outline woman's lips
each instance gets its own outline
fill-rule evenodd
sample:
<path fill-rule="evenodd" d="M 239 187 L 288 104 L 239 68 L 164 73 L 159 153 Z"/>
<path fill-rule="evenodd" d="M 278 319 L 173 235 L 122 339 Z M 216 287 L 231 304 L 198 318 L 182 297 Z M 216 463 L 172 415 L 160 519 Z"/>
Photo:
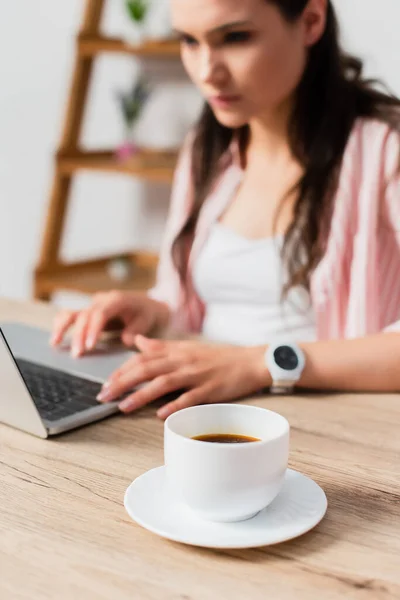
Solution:
<path fill-rule="evenodd" d="M 222 95 L 211 96 L 209 100 L 212 105 L 221 108 L 228 108 L 237 103 L 241 100 L 241 96 L 237 95 L 224 95 L 220 94 Z"/>

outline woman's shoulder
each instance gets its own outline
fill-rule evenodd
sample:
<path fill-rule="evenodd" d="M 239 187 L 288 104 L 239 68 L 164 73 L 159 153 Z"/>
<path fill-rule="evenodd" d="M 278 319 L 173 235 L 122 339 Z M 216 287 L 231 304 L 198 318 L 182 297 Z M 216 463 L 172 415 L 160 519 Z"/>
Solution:
<path fill-rule="evenodd" d="M 383 120 L 375 118 L 358 118 L 352 128 L 345 153 L 352 163 L 356 162 L 363 171 L 376 168 L 383 169 L 384 173 L 389 174 L 399 167 L 400 163 L 400 117 L 399 119 L 399 128 Z"/>
<path fill-rule="evenodd" d="M 191 168 L 193 149 L 195 134 L 193 129 L 190 129 L 186 134 L 180 147 L 177 152 L 177 158 L 174 176 L 174 187 L 181 185 L 183 181 L 186 186 L 191 178 Z"/>
<path fill-rule="evenodd" d="M 178 153 L 181 158 L 189 156 L 190 157 L 193 151 L 193 149 L 196 133 L 194 126 L 188 130 L 184 136 L 181 146 Z"/>
<path fill-rule="evenodd" d="M 367 210 L 385 212 L 389 220 L 394 226 L 400 218 L 400 131 L 383 120 L 373 119 L 357 119 L 349 138 L 343 159 L 338 189 L 338 195 L 349 208 L 355 204 L 362 203 L 363 211 Z"/>

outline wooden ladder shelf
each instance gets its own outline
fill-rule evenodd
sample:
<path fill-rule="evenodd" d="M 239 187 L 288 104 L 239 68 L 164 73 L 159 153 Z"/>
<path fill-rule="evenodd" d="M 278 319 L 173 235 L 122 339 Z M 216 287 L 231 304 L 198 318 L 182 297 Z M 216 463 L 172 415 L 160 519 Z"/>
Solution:
<path fill-rule="evenodd" d="M 107 266 L 116 256 L 101 257 L 97 259 L 70 263 L 63 262 L 59 255 L 65 225 L 72 180 L 77 172 L 83 170 L 109 172 L 142 178 L 149 181 L 171 183 L 177 155 L 166 152 L 142 152 L 125 161 L 118 159 L 113 151 L 83 151 L 79 145 L 83 119 L 95 57 L 101 53 L 122 53 L 151 58 L 179 58 L 179 43 L 173 40 L 147 42 L 137 47 L 130 46 L 121 40 L 103 37 L 100 27 L 105 0 L 87 0 L 80 33 L 77 38 L 75 63 L 60 145 L 55 158 L 54 178 L 50 197 L 40 255 L 34 274 L 34 298 L 49 301 L 54 292 L 64 290 L 90 294 L 115 288 L 147 290 L 153 283 L 158 259 L 156 255 L 144 252 L 135 252 L 123 255 L 132 265 L 131 276 L 122 282 L 117 282 L 109 276 Z"/>

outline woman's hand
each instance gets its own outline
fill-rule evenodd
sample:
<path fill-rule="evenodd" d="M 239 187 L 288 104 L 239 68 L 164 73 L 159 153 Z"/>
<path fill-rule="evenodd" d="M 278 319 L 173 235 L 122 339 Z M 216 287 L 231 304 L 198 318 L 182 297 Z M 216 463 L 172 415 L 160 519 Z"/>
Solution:
<path fill-rule="evenodd" d="M 69 328 L 74 324 L 74 331 L 71 344 L 72 354 L 77 357 L 94 348 L 103 330 L 107 330 L 111 322 L 116 321 L 121 329 L 121 338 L 123 343 L 128 346 L 133 346 L 136 334 L 149 334 L 152 330 L 166 326 L 169 319 L 169 309 L 166 304 L 156 301 L 140 293 L 132 292 L 111 291 L 106 293 L 97 293 L 89 307 L 80 311 L 61 311 L 55 318 L 51 340 L 53 346 L 59 345 Z"/>
<path fill-rule="evenodd" d="M 243 347 L 208 344 L 196 341 L 169 341 L 153 340 L 137 335 L 135 341 L 141 352 L 130 359 L 116 371 L 104 385 L 97 399 L 103 403 L 112 400 L 144 382 L 149 382 L 120 402 L 120 409 L 127 413 L 138 409 L 171 392 L 183 390 L 178 399 L 162 407 L 157 413 L 160 418 L 166 418 L 174 412 L 180 409 L 202 403 L 215 403 L 228 401 L 251 394 L 270 384 L 270 377 L 264 363 L 265 347 Z"/>

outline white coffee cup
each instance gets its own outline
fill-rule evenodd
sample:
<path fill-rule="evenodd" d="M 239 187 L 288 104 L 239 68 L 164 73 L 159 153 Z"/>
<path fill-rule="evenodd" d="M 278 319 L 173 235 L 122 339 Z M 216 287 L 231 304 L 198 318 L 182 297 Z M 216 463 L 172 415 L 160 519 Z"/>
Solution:
<path fill-rule="evenodd" d="M 230 522 L 244 520 L 252 517 L 272 502 L 281 489 L 288 463 L 290 427 L 288 421 L 276 412 L 253 406 L 234 404 L 211 404 L 184 409 L 168 417 L 165 423 L 164 449 L 168 491 L 204 519 L 219 522 Z M 236 434 L 256 438 L 261 441 L 234 444 L 198 441 L 191 438 L 209 434 Z"/>

